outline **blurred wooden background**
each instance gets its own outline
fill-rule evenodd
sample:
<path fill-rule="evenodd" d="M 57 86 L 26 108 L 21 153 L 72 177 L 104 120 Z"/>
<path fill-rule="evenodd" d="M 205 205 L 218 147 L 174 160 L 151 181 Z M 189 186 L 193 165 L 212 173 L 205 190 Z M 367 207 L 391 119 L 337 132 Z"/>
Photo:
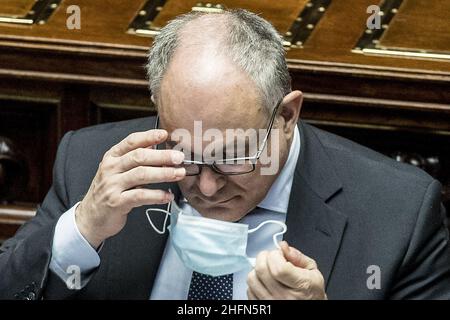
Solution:
<path fill-rule="evenodd" d="M 0 241 L 14 234 L 17 227 L 33 215 L 36 205 L 41 202 L 51 184 L 51 171 L 58 143 L 64 132 L 99 123 L 122 120 L 154 114 L 143 67 L 153 35 L 172 17 L 191 10 L 214 11 L 223 8 L 246 8 L 268 19 L 284 35 L 289 67 L 292 74 L 294 88 L 304 91 L 305 101 L 302 117 L 311 123 L 354 140 L 402 161 L 421 167 L 441 181 L 444 186 L 443 199 L 449 211 L 450 205 L 450 0 L 345 0 L 227 1 L 205 2 L 173 0 L 106 0 L 102 1 L 82 0 L 1 0 L 0 5 Z M 380 5 L 380 29 L 369 29 L 366 24 L 371 15 L 366 9 L 373 4 Z M 73 3 L 80 7 L 81 29 L 69 29 L 66 22 L 74 17 Z"/>

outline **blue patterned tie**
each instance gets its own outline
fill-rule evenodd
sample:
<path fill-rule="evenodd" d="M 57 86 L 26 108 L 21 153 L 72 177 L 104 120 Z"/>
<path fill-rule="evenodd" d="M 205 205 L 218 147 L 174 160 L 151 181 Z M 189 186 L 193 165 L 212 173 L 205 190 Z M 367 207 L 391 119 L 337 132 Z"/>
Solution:
<path fill-rule="evenodd" d="M 224 275 L 215 277 L 196 272 L 194 271 L 192 275 L 188 296 L 188 300 L 232 300 L 233 294 L 233 274 Z"/>

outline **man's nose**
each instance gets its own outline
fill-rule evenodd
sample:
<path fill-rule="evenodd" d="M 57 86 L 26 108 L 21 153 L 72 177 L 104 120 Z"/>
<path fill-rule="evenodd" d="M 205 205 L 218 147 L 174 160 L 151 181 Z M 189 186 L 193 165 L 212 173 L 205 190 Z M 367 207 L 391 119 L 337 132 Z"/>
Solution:
<path fill-rule="evenodd" d="M 199 177 L 199 188 L 202 193 L 203 194 L 208 197 L 211 197 L 225 185 L 226 181 L 225 177 L 221 175 L 216 173 L 211 169 L 206 166 L 202 168 L 202 171 Z"/>

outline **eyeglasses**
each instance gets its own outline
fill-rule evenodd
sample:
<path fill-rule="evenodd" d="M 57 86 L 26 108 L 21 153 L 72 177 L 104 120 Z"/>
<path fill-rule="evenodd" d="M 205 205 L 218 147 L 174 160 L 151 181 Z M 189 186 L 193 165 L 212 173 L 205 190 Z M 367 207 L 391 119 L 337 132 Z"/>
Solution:
<path fill-rule="evenodd" d="M 186 171 L 186 176 L 195 176 L 201 174 L 203 167 L 208 167 L 215 172 L 222 175 L 240 175 L 252 172 L 256 169 L 256 162 L 260 157 L 266 145 L 273 126 L 274 120 L 283 99 L 280 99 L 272 113 L 266 133 L 257 151 L 253 156 L 245 157 L 239 157 L 217 160 L 210 162 L 191 160 L 185 160 L 177 167 L 184 167 Z M 159 116 L 156 117 L 155 129 L 159 129 Z"/>

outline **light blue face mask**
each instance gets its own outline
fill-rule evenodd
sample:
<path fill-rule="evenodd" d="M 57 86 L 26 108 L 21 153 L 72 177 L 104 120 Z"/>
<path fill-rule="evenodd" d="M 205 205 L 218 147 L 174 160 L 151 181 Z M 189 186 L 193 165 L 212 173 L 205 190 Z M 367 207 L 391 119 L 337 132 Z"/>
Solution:
<path fill-rule="evenodd" d="M 197 272 L 213 276 L 217 276 L 234 273 L 250 266 L 254 267 L 256 258 L 247 257 L 246 252 L 248 234 L 256 231 L 265 225 L 270 223 L 279 224 L 283 230 L 273 235 L 274 244 L 279 248 L 277 241 L 277 236 L 284 234 L 287 229 L 286 225 L 280 221 L 272 220 L 268 220 L 263 222 L 255 228 L 249 230 L 247 224 L 229 222 L 197 216 L 185 215 L 174 201 L 168 205 L 167 210 L 159 209 L 147 209 L 146 214 L 149 222 L 155 231 L 160 234 L 164 234 L 166 227 L 168 217 L 170 214 L 171 222 L 167 228 L 170 232 L 170 239 L 172 245 L 185 266 Z M 162 230 L 158 229 L 151 220 L 150 215 L 153 212 L 162 212 L 166 214 L 163 225 Z"/>

